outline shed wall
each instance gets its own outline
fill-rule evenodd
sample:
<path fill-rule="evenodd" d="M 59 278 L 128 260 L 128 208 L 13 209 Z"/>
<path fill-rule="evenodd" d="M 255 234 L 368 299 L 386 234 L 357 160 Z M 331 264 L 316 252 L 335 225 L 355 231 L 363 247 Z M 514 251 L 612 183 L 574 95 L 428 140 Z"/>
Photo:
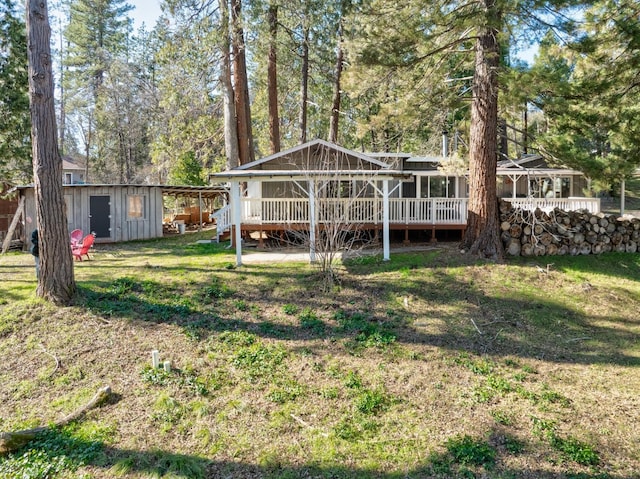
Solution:
<path fill-rule="evenodd" d="M 96 238 L 96 243 L 119 242 L 154 238 L 163 236 L 162 223 L 163 198 L 161 189 L 157 187 L 139 186 L 86 186 L 78 187 L 71 186 L 62 188 L 67 208 L 67 225 L 69 233 L 75 229 L 80 229 L 86 234 L 91 233 L 90 197 L 95 196 L 108 196 L 110 205 L 110 233 L 108 237 Z M 28 235 L 35 226 L 36 213 L 35 208 L 35 197 L 34 188 L 23 190 L 25 197 L 25 211 L 26 217 L 31 218 L 34 226 L 27 228 Z M 129 196 L 138 196 L 142 198 L 143 208 L 143 216 L 139 218 L 131 217 L 129 210 Z"/>

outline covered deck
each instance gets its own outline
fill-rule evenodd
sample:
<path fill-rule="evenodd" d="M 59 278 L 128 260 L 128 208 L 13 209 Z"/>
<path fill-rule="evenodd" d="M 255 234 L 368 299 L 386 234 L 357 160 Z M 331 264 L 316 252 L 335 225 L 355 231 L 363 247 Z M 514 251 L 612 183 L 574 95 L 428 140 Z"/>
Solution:
<path fill-rule="evenodd" d="M 405 231 L 405 242 L 409 239 L 408 234 L 410 230 L 429 230 L 434 240 L 436 230 L 459 230 L 464 232 L 467 222 L 467 198 L 388 198 L 388 230 Z M 280 232 L 290 230 L 308 230 L 310 222 L 310 204 L 308 199 L 292 198 L 241 198 L 241 232 Z M 384 198 L 322 198 L 316 200 L 314 221 L 319 231 L 338 220 L 344 229 L 379 232 L 384 228 Z"/>
<path fill-rule="evenodd" d="M 346 229 L 357 231 L 370 230 L 376 233 L 383 231 L 385 223 L 385 198 L 253 198 L 239 197 L 239 218 L 234 222 L 232 218 L 230 204 L 216 213 L 218 233 L 237 225 L 235 229 L 240 235 L 256 232 L 273 234 L 294 230 L 308 231 L 313 228 L 312 224 L 319 230 L 338 221 Z M 454 230 L 464 232 L 467 226 L 468 208 L 468 198 L 387 198 L 388 229 L 392 231 L 405 231 L 405 242 L 409 237 L 409 231 L 422 230 L 430 232 L 431 239 L 435 238 L 436 231 Z M 551 211 L 555 208 L 570 211 L 583 209 L 593 213 L 600 212 L 600 200 L 596 198 L 504 198 L 520 208 L 530 210 L 540 209 L 544 211 Z M 313 214 L 314 222 L 309 221 Z"/>

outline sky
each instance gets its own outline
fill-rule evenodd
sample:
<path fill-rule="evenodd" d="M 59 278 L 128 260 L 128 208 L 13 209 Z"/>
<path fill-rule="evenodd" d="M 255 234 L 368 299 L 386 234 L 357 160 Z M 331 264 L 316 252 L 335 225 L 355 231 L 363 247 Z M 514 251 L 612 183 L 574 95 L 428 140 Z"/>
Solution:
<path fill-rule="evenodd" d="M 136 8 L 129 13 L 134 21 L 134 31 L 138 29 L 144 21 L 148 30 L 151 30 L 155 25 L 157 18 L 161 15 L 160 4 L 160 0 L 128 0 L 128 3 Z M 537 53 L 537 44 L 528 49 L 518 53 L 518 58 L 531 64 L 533 60 L 533 56 Z"/>
<path fill-rule="evenodd" d="M 134 29 L 137 29 L 142 23 L 146 24 L 147 29 L 151 30 L 155 25 L 157 19 L 161 13 L 159 0 L 128 0 L 128 3 L 136 8 L 128 13 L 134 19 Z"/>

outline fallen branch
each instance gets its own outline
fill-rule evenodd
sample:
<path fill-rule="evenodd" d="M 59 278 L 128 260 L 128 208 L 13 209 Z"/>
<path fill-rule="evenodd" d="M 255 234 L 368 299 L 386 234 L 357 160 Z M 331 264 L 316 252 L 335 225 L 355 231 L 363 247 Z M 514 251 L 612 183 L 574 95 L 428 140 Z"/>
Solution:
<path fill-rule="evenodd" d="M 11 432 L 0 433 L 0 455 L 17 450 L 32 440 L 40 433 L 52 428 L 62 427 L 84 416 L 87 412 L 105 402 L 111 395 L 111 390 L 109 386 L 100 389 L 87 404 L 53 424 L 52 426 L 42 426 L 31 429 Z"/>
<path fill-rule="evenodd" d="M 585 336 L 583 337 L 579 337 L 568 339 L 564 342 L 570 343 L 571 342 L 576 342 L 585 340 L 589 340 L 592 338 Z"/>
<path fill-rule="evenodd" d="M 477 325 L 473 319 L 474 318 L 469 318 L 475 328 L 480 335 L 482 335 L 483 334 L 481 330 L 479 329 Z"/>
<path fill-rule="evenodd" d="M 319 428 L 316 428 L 297 416 L 291 413 L 290 416 L 297 422 L 303 426 L 312 430 L 316 430 Z M 324 432 L 320 432 L 324 437 L 328 437 L 328 434 Z"/>
<path fill-rule="evenodd" d="M 51 357 L 55 362 L 55 367 L 53 371 L 49 374 L 48 378 L 49 378 L 54 375 L 57 370 L 59 369 L 60 363 L 58 359 L 54 354 L 50 353 L 46 350 L 42 344 L 39 345 L 44 354 L 45 354 Z"/>

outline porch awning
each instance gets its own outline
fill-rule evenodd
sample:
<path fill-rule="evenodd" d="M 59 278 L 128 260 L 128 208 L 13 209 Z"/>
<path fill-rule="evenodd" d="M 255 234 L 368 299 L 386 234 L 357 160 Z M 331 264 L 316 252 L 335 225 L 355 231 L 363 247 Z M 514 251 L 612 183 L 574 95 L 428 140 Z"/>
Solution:
<path fill-rule="evenodd" d="M 215 198 L 229 192 L 224 187 L 218 186 L 176 186 L 162 185 L 160 187 L 164 196 L 188 197 L 193 198 Z"/>
<path fill-rule="evenodd" d="M 568 169 L 539 168 L 526 168 L 522 169 L 514 168 L 503 168 L 497 168 L 497 175 L 501 176 L 518 175 L 540 176 L 549 177 L 567 176 L 578 175 L 583 175 L 582 173 L 576 170 Z"/>
<path fill-rule="evenodd" d="M 208 178 L 217 180 L 240 181 L 254 180 L 267 181 L 297 180 L 320 179 L 329 179 L 343 180 L 358 179 L 367 180 L 372 179 L 377 180 L 408 179 L 412 176 L 411 173 L 394 170 L 383 169 L 385 170 L 347 170 L 337 171 L 315 170 L 247 170 L 235 170 L 211 174 Z"/>

